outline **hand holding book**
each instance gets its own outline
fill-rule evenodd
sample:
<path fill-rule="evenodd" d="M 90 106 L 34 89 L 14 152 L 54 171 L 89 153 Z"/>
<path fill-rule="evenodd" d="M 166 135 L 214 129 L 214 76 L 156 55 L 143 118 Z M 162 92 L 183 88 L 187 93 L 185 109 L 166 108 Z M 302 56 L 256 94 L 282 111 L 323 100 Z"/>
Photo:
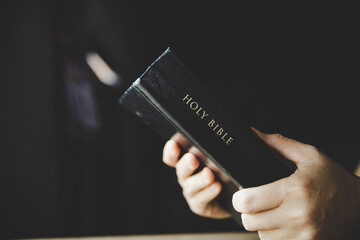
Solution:
<path fill-rule="evenodd" d="M 258 231 L 260 239 L 304 239 L 304 235 L 308 239 L 347 239 L 356 234 L 360 210 L 360 182 L 359 178 L 348 172 L 314 147 L 276 134 L 265 134 L 253 129 L 262 140 L 275 151 L 296 164 L 298 168 L 296 172 L 290 176 L 268 184 L 256 187 L 242 189 L 233 195 L 233 207 L 242 214 L 242 222 L 247 231 Z M 201 216 L 213 218 L 224 218 L 231 216 L 216 202 L 216 197 L 220 194 L 221 188 L 218 182 L 214 180 L 214 175 L 209 174 L 207 167 L 194 175 L 191 175 L 199 165 L 195 157 L 188 152 L 179 160 L 180 149 L 174 141 L 170 140 L 165 145 L 163 155 L 163 161 L 171 167 L 175 167 L 184 196 L 191 210 Z"/>
<path fill-rule="evenodd" d="M 164 163 L 171 167 L 176 168 L 176 173 L 178 177 L 178 181 L 183 190 L 183 194 L 191 210 L 198 215 L 205 217 L 222 219 L 230 217 L 230 215 L 215 198 L 220 194 L 222 187 L 221 183 L 215 180 L 215 175 L 208 167 L 204 167 L 200 172 L 194 173 L 200 166 L 199 160 L 191 153 L 186 153 L 180 158 L 181 149 L 175 141 L 170 140 L 164 145 L 163 158 Z"/>
<path fill-rule="evenodd" d="M 217 180 L 222 183 L 222 190 L 218 199 L 222 207 L 230 213 L 234 220 L 241 224 L 241 215 L 235 211 L 231 203 L 233 193 L 241 187 L 254 187 L 269 183 L 288 176 L 295 171 L 295 166 L 290 162 L 278 156 L 247 126 L 235 115 L 233 110 L 216 98 L 179 60 L 169 48 L 157 59 L 148 68 L 126 91 L 120 99 L 120 103 L 126 108 L 135 114 L 156 132 L 167 139 L 171 138 L 177 142 L 183 151 L 193 153 L 200 162 L 202 166 L 206 166 L 214 172 Z"/>
<path fill-rule="evenodd" d="M 237 222 L 242 223 L 247 230 L 258 231 L 262 239 L 359 239 L 347 237 L 360 225 L 360 180 L 312 146 L 274 134 L 264 134 L 243 124 L 225 104 L 221 104 L 205 87 L 175 56 L 172 52 L 168 49 L 139 77 L 120 99 L 120 103 L 134 113 L 148 125 L 165 138 L 171 140 L 164 149 L 164 162 L 175 168 L 186 199 L 193 212 L 203 216 L 215 218 L 225 218 L 231 215 Z M 180 149 L 189 153 L 180 158 Z"/>

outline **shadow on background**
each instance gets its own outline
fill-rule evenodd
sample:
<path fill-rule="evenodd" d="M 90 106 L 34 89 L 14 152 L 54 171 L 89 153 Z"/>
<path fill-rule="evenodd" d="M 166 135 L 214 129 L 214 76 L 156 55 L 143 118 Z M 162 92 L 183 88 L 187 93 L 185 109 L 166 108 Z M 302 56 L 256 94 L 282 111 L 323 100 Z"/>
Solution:
<path fill-rule="evenodd" d="M 159 1 L 1 1 L 0 6 L 0 24 L 2 31 L 0 45 L 1 140 L 0 167 L 0 238 L 137 234 L 152 233 L 236 231 L 242 229 L 231 220 L 220 221 L 201 218 L 191 213 L 182 195 L 173 170 L 163 165 L 161 159 L 162 147 L 165 141 L 152 132 L 134 117 L 123 110 L 118 103 L 119 96 L 168 46 L 172 46 L 176 55 L 224 102 L 245 122 L 266 132 L 279 132 L 285 135 L 317 146 L 351 171 L 359 157 L 359 141 L 358 92 L 355 84 L 359 77 L 358 64 L 353 60 L 359 55 L 351 13 L 345 17 L 327 13 L 326 9 L 305 6 L 287 7 L 287 11 L 279 10 L 281 6 L 260 6 L 252 7 L 240 5 Z M 118 76 L 117 84 L 106 85 L 98 79 L 84 59 L 89 52 L 95 52 L 106 61 Z"/>

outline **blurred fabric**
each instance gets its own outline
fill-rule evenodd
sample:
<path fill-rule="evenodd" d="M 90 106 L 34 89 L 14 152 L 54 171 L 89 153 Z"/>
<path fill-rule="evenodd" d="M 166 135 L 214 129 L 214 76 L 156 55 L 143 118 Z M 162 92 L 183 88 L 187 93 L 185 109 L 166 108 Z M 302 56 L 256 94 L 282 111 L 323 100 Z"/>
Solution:
<path fill-rule="evenodd" d="M 317 146 L 351 171 L 359 158 L 359 95 L 357 85 L 359 75 L 357 58 L 359 54 L 355 15 L 338 6 L 278 5 L 271 4 L 252 6 L 241 4 L 175 1 L 117 1 L 113 0 L 49 1 L 1 1 L 0 6 L 0 25 L 2 30 L 0 44 L 0 133 L 0 238 L 137 234 L 148 233 L 209 232 L 242 230 L 231 219 L 222 221 L 201 218 L 192 214 L 183 198 L 173 170 L 163 165 L 161 159 L 164 141 L 118 105 L 118 97 L 169 45 L 188 68 L 245 122 L 266 132 L 276 132 Z M 96 51 L 123 80 L 121 85 L 111 87 L 100 82 L 84 60 L 89 51 Z"/>

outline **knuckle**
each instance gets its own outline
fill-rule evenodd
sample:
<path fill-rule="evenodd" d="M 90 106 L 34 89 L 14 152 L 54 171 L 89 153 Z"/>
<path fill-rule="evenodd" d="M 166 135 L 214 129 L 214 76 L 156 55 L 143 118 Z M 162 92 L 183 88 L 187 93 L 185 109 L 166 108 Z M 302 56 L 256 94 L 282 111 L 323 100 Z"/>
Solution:
<path fill-rule="evenodd" d="M 313 193 L 314 189 L 314 183 L 309 179 L 302 179 L 297 181 L 286 189 L 287 196 L 288 195 L 296 195 L 305 200 L 310 199 Z"/>
<path fill-rule="evenodd" d="M 187 154 L 186 152 L 176 163 L 175 167 L 178 171 L 178 169 L 182 169 L 184 167 L 187 157 L 186 158 Z"/>
<path fill-rule="evenodd" d="M 282 134 L 276 133 L 275 134 L 271 134 L 271 135 L 278 144 L 281 145 L 288 141 L 288 138 L 284 137 Z"/>
<path fill-rule="evenodd" d="M 181 167 L 178 162 L 175 167 L 175 171 L 178 178 L 181 176 Z"/>
<path fill-rule="evenodd" d="M 184 180 L 182 179 L 178 176 L 177 180 L 179 185 L 183 188 L 184 188 Z"/>
<path fill-rule="evenodd" d="M 181 159 L 181 161 L 182 159 L 184 163 L 187 164 L 190 162 L 195 160 L 197 158 L 194 156 L 195 155 L 189 152 L 188 152 L 186 153 L 185 153 Z"/>
<path fill-rule="evenodd" d="M 304 207 L 297 208 L 295 211 L 294 209 L 291 219 L 295 221 L 300 226 L 312 226 L 314 223 L 314 211 L 306 205 L 302 206 Z"/>
<path fill-rule="evenodd" d="M 310 180 L 306 180 L 306 181 L 299 182 L 297 187 L 299 192 L 299 193 L 303 198 L 307 199 L 311 198 L 312 193 L 314 188 L 312 182 Z"/>
<path fill-rule="evenodd" d="M 313 155 L 316 155 L 320 153 L 319 149 L 316 147 L 312 145 L 307 144 L 306 147 L 307 151 Z"/>
<path fill-rule="evenodd" d="M 185 195 L 190 197 L 191 196 L 192 196 L 195 191 L 196 193 L 196 190 L 192 184 L 191 184 L 187 181 L 183 181 L 182 184 L 183 191 L 184 197 Z"/>
<path fill-rule="evenodd" d="M 182 193 L 185 198 L 185 199 L 189 199 L 190 195 L 189 197 L 188 191 L 184 188 L 182 189 Z"/>
<path fill-rule="evenodd" d="M 279 133 L 274 133 L 269 135 L 272 136 L 274 138 L 279 140 L 283 138 L 283 136 Z"/>
<path fill-rule="evenodd" d="M 177 161 L 179 156 L 179 152 L 177 151 L 176 147 L 173 142 L 169 140 L 170 141 L 167 141 L 163 148 L 163 155 L 162 153 L 163 162 L 167 164 L 168 165 L 173 167 L 176 162 Z"/>
<path fill-rule="evenodd" d="M 298 201 L 301 201 L 301 205 L 298 207 L 292 210 L 292 214 L 290 214 L 290 218 L 295 221 L 300 225 L 305 226 L 311 226 L 315 224 L 316 218 L 316 210 L 312 204 L 312 200 L 314 192 L 314 184 L 311 180 L 307 180 L 305 181 L 301 181 L 297 183 L 293 186 L 288 189 L 287 191 L 298 199 Z"/>
<path fill-rule="evenodd" d="M 170 158 L 164 153 L 162 157 L 163 163 L 164 163 L 169 166 L 174 167 L 172 163 Z"/>
<path fill-rule="evenodd" d="M 202 186 L 203 187 L 207 186 L 215 181 L 215 177 L 213 173 L 208 168 L 204 168 L 201 172 L 199 178 L 200 176 L 199 182 Z"/>
<path fill-rule="evenodd" d="M 308 157 L 309 155 L 309 160 L 313 160 L 320 159 L 321 154 L 320 150 L 316 147 L 312 145 L 307 145 L 309 144 L 305 145 L 304 150 L 305 153 Z"/>
<path fill-rule="evenodd" d="M 185 169 L 184 168 L 183 164 L 177 164 L 176 167 L 176 174 L 179 179 L 183 179 L 185 177 L 186 173 Z"/>
<path fill-rule="evenodd" d="M 257 230 L 254 225 L 253 221 L 252 221 L 250 216 L 247 214 L 241 214 L 242 223 L 244 227 L 247 231 L 255 231 Z"/>
<path fill-rule="evenodd" d="M 211 184 L 209 188 L 210 192 L 209 196 L 211 197 L 215 197 L 221 193 L 222 192 L 222 188 L 223 188 L 220 182 L 215 181 L 215 182 Z"/>
<path fill-rule="evenodd" d="M 188 200 L 188 204 L 189 206 L 191 211 L 196 214 L 200 216 L 205 216 L 205 204 L 201 201 L 197 199 L 193 198 L 191 198 Z"/>

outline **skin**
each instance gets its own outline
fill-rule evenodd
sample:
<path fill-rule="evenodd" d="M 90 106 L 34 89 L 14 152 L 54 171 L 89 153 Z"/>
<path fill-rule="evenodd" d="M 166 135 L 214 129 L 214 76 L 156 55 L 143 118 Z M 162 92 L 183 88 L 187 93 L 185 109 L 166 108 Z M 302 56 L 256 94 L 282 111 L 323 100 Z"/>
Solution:
<path fill-rule="evenodd" d="M 269 184 L 257 187 L 240 190 L 233 195 L 233 207 L 242 214 L 242 219 L 245 229 L 249 231 L 258 231 L 259 237 L 263 240 L 297 240 L 314 239 L 319 240 L 352 239 L 351 234 L 356 234 L 360 225 L 360 179 L 345 169 L 313 146 L 290 139 L 278 134 L 265 134 L 253 129 L 258 136 L 271 148 L 297 165 L 297 170 L 290 176 Z M 221 184 L 214 180 L 215 176 L 207 167 L 194 175 L 194 171 L 199 167 L 199 162 L 193 154 L 187 153 L 179 159 L 180 149 L 176 142 L 170 140 L 164 145 L 163 158 L 164 163 L 175 168 L 179 183 L 183 190 L 183 194 L 191 210 L 201 216 L 213 218 L 226 218 L 230 216 L 215 200 L 221 191 Z"/>
<path fill-rule="evenodd" d="M 198 173 L 194 174 L 195 170 L 200 166 L 199 162 L 195 156 L 191 153 L 186 153 L 179 159 L 181 151 L 179 147 L 175 141 L 170 140 L 164 145 L 163 156 L 164 163 L 171 167 L 175 168 L 179 183 L 183 190 L 183 194 L 190 208 L 194 213 L 204 217 L 221 219 L 230 217 L 230 214 L 221 207 L 215 199 L 221 193 L 222 186 L 219 181 L 215 181 L 215 175 L 209 168 L 205 167 Z"/>

